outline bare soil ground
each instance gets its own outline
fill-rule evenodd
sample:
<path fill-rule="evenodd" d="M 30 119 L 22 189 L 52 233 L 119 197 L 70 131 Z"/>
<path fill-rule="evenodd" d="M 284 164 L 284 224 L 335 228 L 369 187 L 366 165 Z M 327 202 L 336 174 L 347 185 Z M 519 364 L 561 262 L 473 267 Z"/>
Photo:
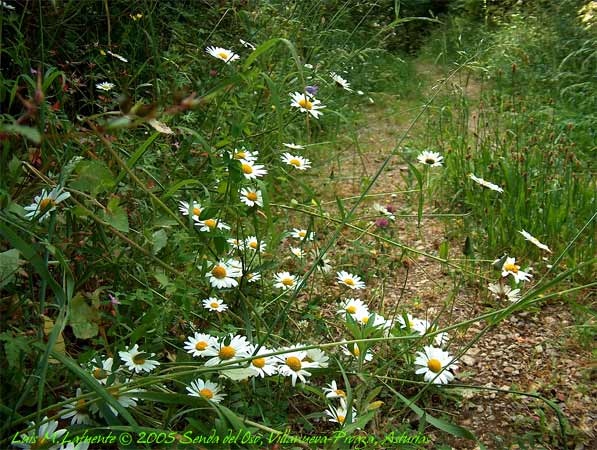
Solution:
<path fill-rule="evenodd" d="M 580 345 L 573 332 L 575 320 L 568 304 L 555 299 L 534 310 L 514 314 L 482 337 L 462 358 L 456 382 L 506 391 L 533 392 L 553 401 L 562 411 L 567 422 L 568 446 L 577 450 L 596 448 L 595 423 L 597 413 L 594 383 L 595 369 L 589 349 Z M 410 258 L 400 259 L 401 249 L 387 246 L 373 251 L 373 261 L 406 261 L 390 276 L 384 279 L 382 296 L 372 301 L 383 302 L 384 311 L 393 310 L 399 301 L 399 310 L 409 311 L 415 316 L 430 319 L 438 317 L 440 325 L 448 325 L 477 316 L 499 305 L 489 302 L 485 282 L 457 276 L 432 259 L 412 254 Z M 546 403 L 536 398 L 496 391 L 467 389 L 462 391 L 462 400 L 449 411 L 453 421 L 469 429 L 489 448 L 564 448 L 557 438 L 560 431 L 556 416 Z M 359 196 L 361 188 L 361 178 L 356 172 L 371 177 L 394 147 L 397 137 L 406 130 L 421 105 L 386 98 L 383 106 L 374 105 L 366 115 L 364 124 L 358 132 L 361 154 L 350 152 L 333 169 L 337 175 L 330 187 L 329 198 Z M 416 198 L 403 193 L 391 194 L 408 188 L 403 178 L 408 168 L 397 157 L 381 175 L 371 193 L 382 195 L 366 200 L 364 208 L 371 212 L 372 203 L 394 204 L 402 216 L 390 225 L 393 239 L 412 248 L 436 255 L 441 241 L 450 240 L 451 258 L 464 258 L 460 250 L 463 244 L 457 233 L 449 232 L 459 227 L 458 218 L 424 217 L 421 227 L 417 227 Z M 481 87 L 473 78 L 463 75 L 453 79 L 441 89 L 465 92 L 471 102 L 479 102 Z M 419 64 L 417 68 L 430 93 L 440 85 L 444 75 L 433 64 Z M 472 327 L 452 336 L 451 345 L 454 353 L 486 324 L 478 323 Z M 464 440 L 452 440 L 451 445 L 457 449 L 474 449 L 477 444 Z M 416 124 L 403 145 L 408 145 L 422 128 Z M 437 201 L 426 201 L 425 213 L 429 214 Z M 474 114 L 468 124 L 473 130 L 476 126 Z M 454 290 L 455 283 L 457 295 L 449 300 L 448 293 Z M 352 232 L 345 237 L 356 238 Z M 495 255 L 485 255 L 489 261 Z M 340 242 L 337 253 L 345 243 Z"/>

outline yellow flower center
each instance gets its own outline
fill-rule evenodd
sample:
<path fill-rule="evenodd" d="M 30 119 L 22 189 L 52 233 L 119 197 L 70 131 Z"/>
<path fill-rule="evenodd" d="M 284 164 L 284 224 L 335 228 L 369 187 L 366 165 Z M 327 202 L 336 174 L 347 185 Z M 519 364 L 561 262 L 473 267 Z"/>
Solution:
<path fill-rule="evenodd" d="M 192 211 L 193 213 L 193 215 L 199 216 L 201 213 L 201 209 L 197 207 L 194 207 Z"/>
<path fill-rule="evenodd" d="M 254 277 L 254 274 L 250 273 L 246 275 L 246 277 L 249 281 L 250 280 Z"/>
<path fill-rule="evenodd" d="M 368 316 L 364 316 L 361 320 L 362 323 L 366 325 L 368 323 L 369 319 L 369 317 Z"/>
<path fill-rule="evenodd" d="M 343 424 L 345 421 L 345 416 L 341 415 L 338 415 L 337 418 L 338 422 Z"/>
<path fill-rule="evenodd" d="M 504 266 L 504 270 L 509 271 L 515 273 L 517 273 L 520 267 L 514 264 L 505 264 Z"/>
<path fill-rule="evenodd" d="M 259 244 L 255 241 L 251 241 L 249 244 L 250 247 L 254 249 L 256 249 L 258 245 Z"/>
<path fill-rule="evenodd" d="M 289 163 L 290 164 L 294 166 L 299 167 L 301 166 L 301 164 L 300 160 L 294 158 L 290 160 Z"/>
<path fill-rule="evenodd" d="M 340 389 L 336 389 L 335 391 L 336 395 L 340 396 L 341 397 L 346 397 L 346 393 L 342 390 Z"/>
<path fill-rule="evenodd" d="M 360 355 L 360 350 L 358 346 L 356 345 L 354 345 L 352 352 L 356 357 L 359 357 Z"/>
<path fill-rule="evenodd" d="M 301 231 L 298 232 L 299 237 L 304 238 L 306 235 L 306 231 L 301 230 Z"/>
<path fill-rule="evenodd" d="M 96 379 L 100 380 L 104 379 L 108 377 L 108 372 L 101 368 L 95 368 L 93 371 L 93 375 Z"/>
<path fill-rule="evenodd" d="M 354 286 L 355 284 L 354 280 L 351 278 L 346 278 L 342 281 L 344 281 L 344 283 L 350 286 Z"/>
<path fill-rule="evenodd" d="M 431 165 L 435 163 L 436 162 L 435 160 L 431 158 L 427 158 L 426 160 L 425 158 L 425 163 Z"/>
<path fill-rule="evenodd" d="M 297 372 L 301 370 L 302 365 L 300 359 L 296 357 L 292 356 L 286 358 L 286 365 L 294 371 Z"/>
<path fill-rule="evenodd" d="M 214 396 L 213 392 L 209 389 L 208 388 L 204 388 L 199 391 L 199 392 L 202 397 L 208 400 L 210 400 Z"/>
<path fill-rule="evenodd" d="M 208 228 L 212 228 L 212 229 L 216 227 L 217 223 L 214 219 L 208 219 L 204 221 L 204 223 Z"/>
<path fill-rule="evenodd" d="M 53 207 L 54 205 L 55 207 L 56 203 L 53 199 L 49 198 L 44 198 L 40 203 L 40 209 L 43 210 L 44 210 L 49 207 L 49 205 Z"/>
<path fill-rule="evenodd" d="M 227 60 L 229 57 L 228 53 L 226 52 L 220 52 L 216 55 L 222 59 Z"/>
<path fill-rule="evenodd" d="M 247 174 L 251 174 L 253 173 L 253 169 L 251 166 L 251 165 L 245 163 L 241 166 L 243 173 Z"/>
<path fill-rule="evenodd" d="M 203 351 L 204 350 L 208 347 L 208 343 L 205 341 L 200 341 L 195 344 L 195 349 L 199 351 Z M 213 304 L 212 305 L 213 307 Z"/>
<path fill-rule="evenodd" d="M 228 360 L 232 358 L 236 355 L 236 351 L 233 347 L 229 346 L 222 346 L 219 352 L 219 358 L 223 360 Z"/>
<path fill-rule="evenodd" d="M 266 362 L 265 358 L 257 358 L 252 361 L 252 363 L 253 365 L 258 368 L 262 368 L 264 367 Z"/>
<path fill-rule="evenodd" d="M 227 276 L 227 272 L 225 268 L 219 265 L 212 269 L 211 273 L 214 277 L 218 279 L 222 279 L 226 277 Z"/>
<path fill-rule="evenodd" d="M 75 405 L 75 409 L 77 412 L 81 412 L 86 411 L 86 401 L 83 399 L 81 399 L 77 401 Z"/>
<path fill-rule="evenodd" d="M 236 153 L 235 156 L 236 159 L 245 159 L 246 157 L 246 152 L 241 151 Z"/>
<path fill-rule="evenodd" d="M 292 286 L 294 283 L 293 279 L 288 277 L 283 279 L 282 279 L 281 283 L 286 286 Z"/>
<path fill-rule="evenodd" d="M 211 308 L 216 309 L 220 306 L 219 303 L 215 302 L 211 302 L 210 304 Z"/>
<path fill-rule="evenodd" d="M 256 192 L 248 192 L 246 196 L 249 200 L 254 201 L 256 201 L 258 198 L 258 196 Z"/>
<path fill-rule="evenodd" d="M 347 313 L 352 314 L 356 313 L 357 309 L 355 305 L 351 305 L 347 307 L 346 310 Z"/>
<path fill-rule="evenodd" d="M 427 364 L 429 369 L 433 372 L 436 373 L 440 372 L 442 368 L 441 362 L 439 360 L 435 359 L 429 359 Z"/>
<path fill-rule="evenodd" d="M 309 110 L 311 110 L 313 106 L 312 102 L 305 98 L 303 98 L 297 102 L 303 108 Z"/>
<path fill-rule="evenodd" d="M 139 356 L 140 355 L 137 355 L 132 358 L 133 363 L 138 365 L 142 365 L 145 363 L 145 359 L 144 358 Z"/>

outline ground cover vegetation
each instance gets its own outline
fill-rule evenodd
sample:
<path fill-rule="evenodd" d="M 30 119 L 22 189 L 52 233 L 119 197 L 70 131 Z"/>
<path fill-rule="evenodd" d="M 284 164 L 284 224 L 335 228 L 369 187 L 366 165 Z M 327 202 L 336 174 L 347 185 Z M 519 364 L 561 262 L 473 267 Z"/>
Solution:
<path fill-rule="evenodd" d="M 575 1 L 525 3 L 469 0 L 444 1 L 315 2 L 77 1 L 32 2 L 7 0 L 0 3 L 0 143 L 0 237 L 2 446 L 61 449 L 134 448 L 200 443 L 223 448 L 288 448 L 405 447 L 399 436 L 419 437 L 413 448 L 591 448 L 590 404 L 581 420 L 570 416 L 563 399 L 540 386 L 527 389 L 497 381 L 490 387 L 479 382 L 470 355 L 484 338 L 520 317 L 545 320 L 549 307 L 574 316 L 569 328 L 580 359 L 589 356 L 594 336 L 595 242 L 596 2 Z M 507 395 L 511 402 L 534 401 L 530 417 L 516 418 L 508 427 L 467 425 L 455 413 L 474 390 Z M 92 442 L 89 436 L 114 434 L 115 442 Z M 589 368 L 583 374 L 582 390 L 591 390 Z M 426 299 L 422 285 L 431 285 L 435 292 Z"/>

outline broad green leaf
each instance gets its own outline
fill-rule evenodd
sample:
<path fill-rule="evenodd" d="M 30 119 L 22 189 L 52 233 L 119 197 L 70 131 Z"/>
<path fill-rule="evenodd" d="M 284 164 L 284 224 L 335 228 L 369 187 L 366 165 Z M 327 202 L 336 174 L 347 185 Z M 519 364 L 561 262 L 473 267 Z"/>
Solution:
<path fill-rule="evenodd" d="M 31 350 L 28 340 L 22 336 L 14 336 L 9 332 L 0 333 L 0 341 L 4 341 L 4 351 L 6 355 L 6 360 L 10 368 L 20 368 L 20 363 L 21 355 L 27 355 Z"/>
<path fill-rule="evenodd" d="M 40 144 L 42 137 L 40 133 L 37 129 L 25 126 L 13 124 L 4 124 L 0 126 L 0 132 L 11 134 L 17 134 L 22 136 L 37 144 Z"/>
<path fill-rule="evenodd" d="M 19 251 L 16 249 L 10 249 L 10 250 L 0 253 L 0 289 L 14 280 L 14 275 L 18 269 L 19 265 Z"/>
<path fill-rule="evenodd" d="M 167 242 L 168 236 L 165 230 L 161 229 L 152 234 L 152 241 L 153 245 L 152 250 L 153 254 L 156 254 L 166 246 Z"/>
<path fill-rule="evenodd" d="M 116 198 L 112 198 L 108 203 L 107 208 L 107 212 L 102 214 L 104 220 L 118 230 L 127 233 L 129 230 L 128 216 L 126 211 L 123 207 L 118 204 L 119 200 Z"/>
<path fill-rule="evenodd" d="M 103 161 L 95 160 L 86 160 L 78 163 L 75 169 L 76 179 L 70 183 L 71 188 L 95 195 L 108 190 L 115 186 L 114 176 Z"/>
<path fill-rule="evenodd" d="M 83 295 L 79 293 L 71 300 L 70 307 L 70 312 L 69 323 L 76 337 L 80 339 L 89 339 L 95 337 L 98 333 L 99 311 L 95 308 L 87 304 L 87 302 Z"/>

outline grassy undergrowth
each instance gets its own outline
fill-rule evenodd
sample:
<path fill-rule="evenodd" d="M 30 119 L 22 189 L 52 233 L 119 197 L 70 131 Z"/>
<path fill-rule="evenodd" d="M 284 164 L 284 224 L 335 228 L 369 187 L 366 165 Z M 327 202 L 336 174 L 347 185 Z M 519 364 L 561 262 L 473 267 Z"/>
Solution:
<path fill-rule="evenodd" d="M 496 134 L 471 131 L 435 94 L 397 135 L 393 151 L 374 172 L 359 178 L 359 195 L 348 201 L 327 193 L 320 173 L 333 162 L 344 169 L 337 175 L 355 179 L 363 163 L 356 125 L 366 107 L 388 93 L 414 104 L 420 97 L 413 64 L 387 51 L 409 19 L 401 16 L 399 4 L 336 2 L 231 2 L 219 7 L 196 2 L 99 2 L 3 3 L 0 104 L 1 171 L 0 205 L 3 372 L 1 446 L 30 439 L 30 448 L 59 448 L 57 426 L 74 436 L 111 431 L 123 436 L 132 431 L 139 447 L 187 441 L 188 436 L 218 436 L 219 444 L 232 431 L 256 438 L 241 445 L 249 448 L 279 441 L 285 429 L 303 437 L 296 445 L 305 448 L 308 435 L 372 436 L 378 448 L 389 435 L 429 433 L 438 444 L 448 435 L 474 443 L 478 438 L 433 408 L 449 408 L 454 398 L 447 386 L 457 375 L 458 358 L 503 318 L 545 300 L 577 292 L 584 286 L 559 284 L 578 276 L 583 281 L 591 269 L 591 202 L 587 172 L 577 171 L 583 155 L 563 152 L 577 139 L 573 127 L 562 128 L 554 119 L 547 130 L 542 117 L 523 112 L 523 102 L 504 88 L 496 98 L 496 121 L 513 112 L 506 123 L 488 125 Z M 367 265 L 371 249 L 355 241 L 364 234 L 371 235 L 362 205 L 386 167 L 397 158 L 407 163 L 419 222 L 441 187 L 477 221 L 469 236 L 484 256 L 475 270 L 444 248 L 433 254 L 401 244 L 391 234 L 374 236 L 401 255 L 394 264 L 406 265 L 420 254 L 440 262 L 459 276 L 477 277 L 480 283 L 495 282 L 497 306 L 470 320 L 452 323 L 441 314 L 423 320 L 385 302 L 378 282 L 388 268 Z M 512 240 L 520 227 L 547 239 L 557 259 L 549 261 L 557 271 L 535 266 L 535 283 L 524 288 L 524 268 L 504 259 L 493 268 L 488 262 L 504 252 L 538 258 L 538 251 Z M 473 190 L 466 177 L 470 171 L 504 185 L 502 198 Z M 430 133 L 406 152 L 404 136 L 426 119 Z M 450 341 L 445 333 L 460 332 L 481 321 L 486 324 L 471 342 Z M 558 407 L 542 398 L 555 413 L 562 433 L 553 438 L 566 444 L 565 425 Z M 419 155 L 427 147 L 442 151 L 444 167 L 429 167 L 440 157 Z M 391 208 L 377 207 L 375 219 L 394 220 Z M 551 145 L 552 159 L 537 156 L 535 147 Z M 346 446 L 346 438 L 328 442 L 330 448 Z M 334 201 L 337 213 L 331 214 L 324 201 Z M 85 450 L 87 442 L 61 447 Z M 345 246 L 346 233 L 353 237 L 354 247 Z M 561 217 L 574 209 L 574 222 Z M 449 293 L 444 308 L 455 298 Z"/>

